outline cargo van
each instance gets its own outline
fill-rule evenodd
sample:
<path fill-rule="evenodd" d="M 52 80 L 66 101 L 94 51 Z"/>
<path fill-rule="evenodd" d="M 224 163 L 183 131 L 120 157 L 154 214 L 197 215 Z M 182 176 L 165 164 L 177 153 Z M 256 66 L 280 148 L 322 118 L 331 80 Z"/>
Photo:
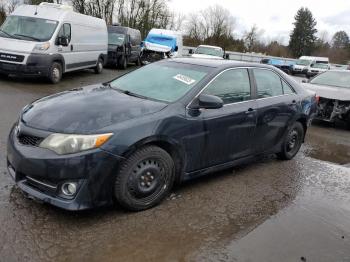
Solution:
<path fill-rule="evenodd" d="M 141 34 L 139 30 L 121 26 L 117 25 L 108 26 L 108 65 L 115 65 L 119 68 L 126 69 L 129 62 L 139 65 L 141 64 L 140 58 L 141 48 Z"/>
<path fill-rule="evenodd" d="M 53 83 L 58 83 L 61 79 L 63 73 L 83 69 L 94 69 L 95 73 L 101 73 L 104 65 L 107 60 L 108 37 L 106 24 L 104 20 L 84 15 L 74 12 L 70 6 L 47 3 L 42 3 L 38 6 L 32 5 L 21 5 L 8 17 L 0 29 L 0 73 L 8 75 L 13 74 L 19 75 L 42 76 L 46 77 Z"/>
<path fill-rule="evenodd" d="M 309 70 L 313 65 L 318 63 L 322 64 L 326 64 L 329 65 L 329 58 L 325 57 L 319 57 L 305 56 L 301 56 L 291 68 L 291 71 L 292 75 L 297 74 L 304 74 L 306 77 Z"/>

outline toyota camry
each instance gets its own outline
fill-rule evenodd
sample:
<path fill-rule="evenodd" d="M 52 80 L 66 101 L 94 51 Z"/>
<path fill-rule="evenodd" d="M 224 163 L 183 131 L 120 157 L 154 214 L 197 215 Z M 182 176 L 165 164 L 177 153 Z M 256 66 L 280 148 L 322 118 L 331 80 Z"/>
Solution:
<path fill-rule="evenodd" d="M 138 211 L 152 207 L 159 203 L 169 194 L 174 184 L 202 175 L 228 168 L 262 154 L 277 154 L 278 158 L 288 160 L 297 154 L 303 142 L 308 127 L 316 110 L 316 95 L 300 87 L 298 83 L 278 69 L 267 65 L 189 58 L 180 58 L 157 62 L 135 70 L 107 83 L 78 88 L 39 99 L 24 107 L 9 134 L 7 153 L 7 163 L 9 172 L 20 189 L 32 197 L 68 210 L 79 210 L 116 203 L 128 210 Z"/>

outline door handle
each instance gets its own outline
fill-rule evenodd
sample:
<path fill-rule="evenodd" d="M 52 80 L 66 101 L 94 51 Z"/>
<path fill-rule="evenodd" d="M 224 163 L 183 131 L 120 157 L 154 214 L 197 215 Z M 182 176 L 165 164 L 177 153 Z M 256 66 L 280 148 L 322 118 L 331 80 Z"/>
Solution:
<path fill-rule="evenodd" d="M 256 111 L 255 109 L 251 108 L 250 108 L 246 111 L 245 112 L 246 114 L 250 114 Z"/>
<path fill-rule="evenodd" d="M 73 45 L 71 43 L 71 47 L 70 48 L 72 52 L 73 50 Z"/>

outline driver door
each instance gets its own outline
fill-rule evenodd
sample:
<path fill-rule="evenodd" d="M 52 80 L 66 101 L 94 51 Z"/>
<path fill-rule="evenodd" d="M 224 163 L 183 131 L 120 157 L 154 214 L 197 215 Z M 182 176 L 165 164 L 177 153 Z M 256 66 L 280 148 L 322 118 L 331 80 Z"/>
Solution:
<path fill-rule="evenodd" d="M 65 63 L 65 71 L 68 71 L 73 68 L 75 63 L 74 59 L 73 50 L 73 46 L 71 42 L 71 25 L 68 23 L 64 23 L 61 27 L 59 32 L 58 33 L 56 41 L 57 49 L 58 53 L 62 55 L 64 59 Z M 68 46 L 64 46 L 59 44 L 59 39 L 63 37 L 66 37 L 68 40 Z"/>
<path fill-rule="evenodd" d="M 201 159 L 201 168 L 209 167 L 226 163 L 249 155 L 253 152 L 252 143 L 254 137 L 257 119 L 257 110 L 256 101 L 252 99 L 252 91 L 248 69 L 240 68 L 235 69 L 230 69 L 225 71 L 220 74 L 203 90 L 202 94 L 214 95 L 221 98 L 224 103 L 224 107 L 217 109 L 201 109 L 200 121 L 202 121 L 204 129 L 204 152 L 199 152 L 202 154 Z"/>

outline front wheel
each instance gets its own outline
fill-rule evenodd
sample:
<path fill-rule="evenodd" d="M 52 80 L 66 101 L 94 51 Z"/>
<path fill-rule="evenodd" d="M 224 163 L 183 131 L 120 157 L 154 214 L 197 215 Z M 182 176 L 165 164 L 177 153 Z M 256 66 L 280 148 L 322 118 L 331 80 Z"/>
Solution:
<path fill-rule="evenodd" d="M 97 74 L 101 74 L 103 70 L 103 61 L 100 57 L 97 62 L 95 69 L 94 67 L 94 72 Z"/>
<path fill-rule="evenodd" d="M 147 146 L 138 150 L 125 160 L 120 169 L 116 177 L 114 192 L 115 198 L 118 203 L 125 208 L 132 211 L 141 211 L 153 207 L 162 201 L 168 194 L 173 186 L 175 174 L 174 169 L 174 164 L 173 160 L 169 154 L 161 148 L 154 146 Z"/>
<path fill-rule="evenodd" d="M 49 70 L 48 78 L 52 84 L 56 84 L 59 83 L 62 77 L 62 66 L 61 64 L 57 62 L 53 62 Z"/>
<path fill-rule="evenodd" d="M 287 132 L 287 133 L 284 138 L 284 140 L 282 144 L 282 151 L 277 154 L 278 158 L 284 160 L 291 160 L 298 152 L 299 151 L 304 139 L 305 131 L 304 133 L 304 128 L 300 122 L 295 122 Z"/>

